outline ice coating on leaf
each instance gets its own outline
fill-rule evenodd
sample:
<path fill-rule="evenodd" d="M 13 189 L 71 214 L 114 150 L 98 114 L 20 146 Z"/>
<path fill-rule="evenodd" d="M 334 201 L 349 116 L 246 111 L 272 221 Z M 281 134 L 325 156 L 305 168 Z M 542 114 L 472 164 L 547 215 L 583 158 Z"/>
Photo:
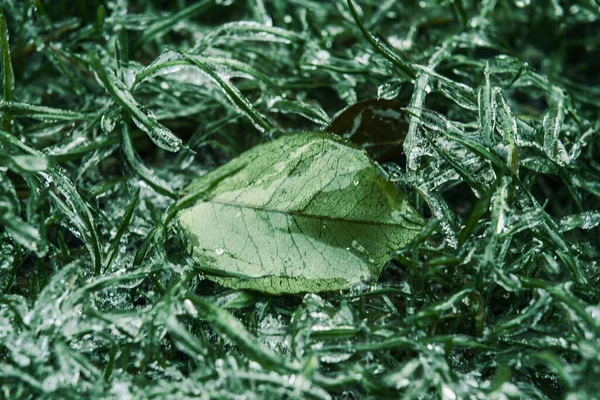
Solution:
<path fill-rule="evenodd" d="M 203 37 L 199 44 L 208 44 L 213 45 L 223 40 L 233 41 L 257 41 L 276 42 L 288 44 L 294 40 L 298 40 L 300 36 L 294 32 L 280 28 L 265 25 L 252 21 L 236 21 L 227 23 L 212 31 Z"/>
<path fill-rule="evenodd" d="M 117 121 L 120 116 L 118 111 L 114 109 L 110 109 L 102 114 L 101 121 L 100 125 L 103 131 L 108 134 L 112 132 L 116 125 Z"/>
<path fill-rule="evenodd" d="M 322 126 L 330 123 L 330 119 L 326 112 L 323 109 L 316 105 L 310 104 L 295 100 L 290 100 L 282 99 L 279 95 L 269 102 L 269 106 L 271 110 L 283 113 L 294 113 L 302 116 Z"/>
<path fill-rule="evenodd" d="M 48 159 L 46 157 L 34 155 L 21 155 L 19 156 L 14 156 L 10 157 L 14 164 L 18 166 L 22 170 L 31 172 L 44 171 L 48 169 L 49 163 Z"/>
<path fill-rule="evenodd" d="M 186 66 L 182 65 L 171 65 L 167 67 L 164 65 L 175 64 L 173 63 L 182 59 L 181 55 L 172 50 L 167 50 L 160 55 L 150 64 L 138 72 L 136 79 L 136 85 L 156 77 L 174 73 L 181 70 Z"/>
<path fill-rule="evenodd" d="M 552 93 L 549 97 L 549 110 L 545 115 L 543 120 L 544 136 L 544 149 L 549 157 L 558 164 L 562 166 L 568 165 L 570 161 L 566 150 L 563 144 L 559 139 L 559 137 L 565 117 L 565 96 L 561 89 L 553 88 Z"/>
<path fill-rule="evenodd" d="M 226 286 L 251 289 L 273 293 L 293 293 L 344 289 L 354 283 L 377 278 L 391 251 L 407 244 L 420 230 L 423 220 L 410 205 L 406 196 L 379 174 L 365 152 L 349 146 L 333 135 L 306 133 L 282 138 L 254 148 L 219 169 L 199 179 L 185 190 L 185 194 L 192 194 L 226 169 L 232 172 L 194 205 L 180 212 L 179 223 L 190 240 L 192 255 L 202 268 L 225 276 L 210 278 Z"/>
<path fill-rule="evenodd" d="M 392 79 L 380 85 L 377 90 L 377 95 L 378 99 L 382 99 L 389 100 L 396 98 L 399 94 L 401 89 L 404 82 L 400 80 L 396 79 Z"/>
<path fill-rule="evenodd" d="M 12 92 L 14 89 L 14 77 L 11 59 L 9 40 L 9 34 L 4 15 L 0 8 L 0 85 L 0 89 L 2 89 L 4 100 L 11 100 L 12 96 Z"/>

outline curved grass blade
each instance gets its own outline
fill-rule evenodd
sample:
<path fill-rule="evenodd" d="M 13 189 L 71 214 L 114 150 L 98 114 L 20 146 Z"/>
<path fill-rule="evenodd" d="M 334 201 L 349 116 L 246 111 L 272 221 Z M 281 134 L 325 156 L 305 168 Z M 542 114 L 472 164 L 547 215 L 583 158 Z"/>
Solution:
<path fill-rule="evenodd" d="M 114 100 L 129 112 L 137 126 L 148 134 L 148 135 L 155 144 L 167 151 L 176 152 L 180 150 L 182 146 L 182 140 L 176 136 L 167 128 L 158 122 L 154 116 L 138 104 L 129 90 L 124 83 L 115 76 L 113 72 L 106 68 L 100 63 L 99 59 L 90 53 L 87 53 L 90 63 L 104 87 Z"/>
<path fill-rule="evenodd" d="M 134 193 L 133 198 L 122 219 L 116 234 L 112 241 L 108 254 L 108 256 L 105 260 L 103 271 L 104 272 L 108 271 L 117 254 L 118 254 L 121 238 L 123 234 L 129 225 L 136 209 L 139 203 L 139 198 L 140 188 L 138 187 Z"/>
<path fill-rule="evenodd" d="M 147 41 L 154 38 L 158 38 L 169 30 L 179 22 L 184 19 L 191 18 L 207 9 L 214 4 L 214 0 L 206 0 L 197 2 L 177 12 L 166 18 L 159 18 L 157 22 L 153 24 L 147 29 L 144 32 L 135 43 L 133 46 L 134 53 L 136 51 Z"/>
<path fill-rule="evenodd" d="M 560 228 L 560 232 L 564 232 L 572 230 L 577 228 L 587 230 L 592 229 L 600 225 L 600 211 L 589 211 L 578 214 L 566 216 L 561 218 L 559 222 Z"/>
<path fill-rule="evenodd" d="M 49 195 L 57 208 L 61 210 L 64 215 L 68 217 L 69 222 L 75 227 L 83 240 L 91 256 L 95 275 L 101 274 L 102 258 L 98 234 L 96 230 L 96 225 L 94 219 L 87 203 L 82 199 L 75 186 L 59 167 L 50 167 L 48 170 L 36 172 L 36 176 L 43 181 L 55 186 L 55 190 L 50 190 Z M 42 156 L 38 151 L 28 146 L 9 133 L 0 129 L 0 141 L 6 145 L 22 151 L 31 155 Z"/>
<path fill-rule="evenodd" d="M 508 172 L 508 167 L 497 155 L 492 153 L 486 148 L 474 140 L 467 137 L 462 130 L 441 114 L 434 111 L 422 108 L 410 107 L 404 109 L 413 116 L 422 122 L 424 126 L 445 136 L 469 148 L 481 157 L 490 161 L 496 167 L 505 172 Z"/>
<path fill-rule="evenodd" d="M 5 101 L 12 101 L 12 92 L 14 88 L 14 77 L 11 60 L 9 38 L 8 30 L 2 7 L 0 7 L 0 47 L 1 57 L 0 62 L 1 80 L 3 92 L 3 97 Z M 8 114 L 3 117 L 2 126 L 4 129 L 8 129 L 12 118 L 9 112 Z"/>
<path fill-rule="evenodd" d="M 490 69 L 489 62 L 486 62 L 483 70 L 484 78 L 483 83 L 478 91 L 479 120 L 480 130 L 484 143 L 492 146 L 493 140 L 492 142 L 495 126 L 495 112 L 496 108 L 494 102 L 492 87 L 490 79 Z"/>
<path fill-rule="evenodd" d="M 182 53 L 190 62 L 196 66 L 210 78 L 220 87 L 231 102 L 240 112 L 248 117 L 256 128 L 263 134 L 269 134 L 275 130 L 274 126 L 261 114 L 257 111 L 249 100 L 233 85 L 226 79 L 223 78 L 212 65 L 205 62 L 197 57 L 186 53 Z"/>
<path fill-rule="evenodd" d="M 270 350 L 258 342 L 247 330 L 244 325 L 232 316 L 229 312 L 198 296 L 192 295 L 188 295 L 186 298 L 201 317 L 205 319 L 219 334 L 224 336 L 245 352 L 247 356 L 268 370 L 273 370 L 285 373 L 293 372 L 299 370 L 299 366 L 294 363 L 286 362 Z"/>
<path fill-rule="evenodd" d="M 565 118 L 565 96 L 562 90 L 553 87 L 551 94 L 548 99 L 549 107 L 548 112 L 544 115 L 543 124 L 544 134 L 543 139 L 544 149 L 548 157 L 561 166 L 568 165 L 570 161 L 569 156 L 562 142 L 559 138 Z"/>
<path fill-rule="evenodd" d="M 168 183 L 159 177 L 151 170 L 145 166 L 140 158 L 134 150 L 128 127 L 126 123 L 122 121 L 121 126 L 121 142 L 126 161 L 135 173 L 150 186 L 159 193 L 174 199 L 177 197 L 173 190 Z"/>
<path fill-rule="evenodd" d="M 355 21 L 362 33 L 369 42 L 378 52 L 411 78 L 415 79 L 418 76 L 412 66 L 397 55 L 395 51 L 382 41 L 371 33 L 364 25 L 361 21 L 357 11 L 352 0 L 347 0 L 350 11 Z"/>
<path fill-rule="evenodd" d="M 139 84 L 146 80 L 159 75 L 175 72 L 177 67 L 190 65 L 194 66 L 196 65 L 183 55 L 172 50 L 167 50 L 149 65 L 141 70 L 136 76 L 134 84 L 134 88 Z M 254 77 L 265 83 L 271 87 L 276 89 L 277 85 L 269 77 L 247 64 L 234 59 L 212 56 L 194 56 L 199 60 L 208 64 L 221 65 L 234 69 Z"/>
<path fill-rule="evenodd" d="M 568 289 L 569 283 L 557 284 L 551 282 L 547 282 L 541 279 L 525 276 L 518 276 L 520 283 L 526 288 L 540 289 L 546 292 L 559 304 L 566 308 L 570 309 L 576 317 L 575 321 L 581 324 L 584 331 L 589 330 L 589 334 L 593 334 L 597 338 L 600 334 L 600 322 L 596 319 L 592 313 L 587 311 L 581 300 L 572 294 Z"/>
<path fill-rule="evenodd" d="M 91 152 L 111 146 L 120 143 L 121 141 L 120 135 L 112 134 L 108 136 L 102 136 L 93 141 L 82 141 L 81 146 L 74 146 L 66 148 L 53 148 L 48 151 L 48 154 L 51 159 L 57 162 L 71 161 L 83 157 Z M 136 130 L 130 135 L 134 138 L 143 136 L 145 133 L 140 130 Z"/>
<path fill-rule="evenodd" d="M 26 103 L 0 100 L 0 117 L 8 114 L 14 116 L 19 116 L 26 117 L 43 121 L 83 121 L 91 119 L 93 115 L 43 106 L 34 105 Z"/>
<path fill-rule="evenodd" d="M 497 129 L 502 135 L 508 145 L 508 149 L 507 164 L 514 175 L 518 175 L 519 160 L 518 159 L 518 147 L 516 143 L 518 135 L 518 126 L 517 121 L 507 101 L 505 100 L 500 88 L 494 88 L 494 100 L 496 107 L 495 116 Z"/>
<path fill-rule="evenodd" d="M 284 29 L 276 27 L 268 26 L 252 21 L 237 21 L 224 24 L 213 30 L 203 38 L 200 42 L 191 52 L 198 52 L 202 47 L 218 44 L 223 40 L 229 45 L 238 41 L 247 41 L 274 42 L 287 44 L 300 41 L 302 36 L 297 33 Z"/>
<path fill-rule="evenodd" d="M 2 208 L 0 208 L 0 225 L 3 226 L 13 239 L 17 243 L 26 248 L 37 253 L 38 255 L 43 256 L 46 248 L 45 243 L 38 229 L 27 222 L 22 220 L 19 216 L 12 214 L 2 215 Z"/>
<path fill-rule="evenodd" d="M 318 106 L 295 100 L 289 100 L 278 98 L 269 103 L 271 110 L 284 113 L 292 113 L 297 114 L 305 118 L 322 126 L 326 126 L 330 124 L 330 118 L 324 110 Z"/>

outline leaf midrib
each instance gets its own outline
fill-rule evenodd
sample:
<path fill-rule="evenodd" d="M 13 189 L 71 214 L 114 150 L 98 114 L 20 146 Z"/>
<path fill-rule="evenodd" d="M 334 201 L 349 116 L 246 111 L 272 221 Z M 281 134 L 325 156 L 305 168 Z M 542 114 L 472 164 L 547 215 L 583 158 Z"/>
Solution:
<path fill-rule="evenodd" d="M 309 214 L 302 211 L 290 210 L 286 210 L 275 208 L 271 208 L 227 201 L 211 198 L 213 199 L 203 199 L 202 202 L 209 203 L 213 203 L 225 205 L 238 208 L 249 209 L 265 212 L 280 213 L 280 214 L 289 215 L 335 222 L 351 222 L 364 225 L 383 226 L 394 226 L 406 229 L 419 231 L 421 228 L 414 228 L 415 223 L 410 221 L 401 213 L 402 218 L 410 225 L 408 226 L 398 223 L 385 222 L 354 219 L 347 219 L 339 217 L 334 217 L 323 215 L 319 215 Z"/>

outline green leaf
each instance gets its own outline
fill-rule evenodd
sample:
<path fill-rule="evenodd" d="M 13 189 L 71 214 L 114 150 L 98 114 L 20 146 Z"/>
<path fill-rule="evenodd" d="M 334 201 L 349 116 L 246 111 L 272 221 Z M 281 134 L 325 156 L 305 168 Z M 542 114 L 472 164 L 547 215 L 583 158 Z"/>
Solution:
<path fill-rule="evenodd" d="M 340 290 L 352 284 L 378 277 L 391 252 L 405 245 L 419 233 L 424 221 L 410 205 L 406 196 L 380 175 L 365 151 L 352 147 L 334 135 L 319 133 L 303 133 L 278 139 L 256 147 L 214 171 L 198 179 L 184 190 L 184 196 L 177 221 L 189 240 L 190 250 L 200 269 L 209 274 L 212 280 L 226 286 L 279 294 Z"/>

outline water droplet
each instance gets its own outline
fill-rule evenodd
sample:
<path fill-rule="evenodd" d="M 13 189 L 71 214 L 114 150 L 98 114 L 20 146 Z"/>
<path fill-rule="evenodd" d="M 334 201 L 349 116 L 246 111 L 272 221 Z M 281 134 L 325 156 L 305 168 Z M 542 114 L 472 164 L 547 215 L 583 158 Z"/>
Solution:
<path fill-rule="evenodd" d="M 217 246 L 215 246 L 215 252 L 217 255 L 218 256 L 222 255 L 224 253 L 224 249 Z"/>
<path fill-rule="evenodd" d="M 101 120 L 101 126 L 104 132 L 107 133 L 111 133 L 114 128 L 115 128 L 117 120 L 114 118 L 114 114 L 109 112 L 102 115 Z"/>
<path fill-rule="evenodd" d="M 328 51 L 324 50 L 319 50 L 316 54 L 316 58 L 315 63 L 325 62 L 329 60 L 330 58 L 330 54 Z"/>
<path fill-rule="evenodd" d="M 189 314 L 194 317 L 198 315 L 198 313 L 195 307 L 192 302 L 188 299 L 185 299 L 183 303 L 184 307 Z"/>
<path fill-rule="evenodd" d="M 363 65 L 368 66 L 370 57 L 370 55 L 369 53 L 365 53 L 363 54 L 355 57 L 354 60 L 356 62 Z"/>
<path fill-rule="evenodd" d="M 367 251 L 367 249 L 361 244 L 356 240 L 353 240 L 351 243 L 351 247 L 357 251 L 361 253 L 366 253 Z"/>
<path fill-rule="evenodd" d="M 356 178 L 353 182 L 354 185 L 357 186 L 359 185 L 360 181 L 357 179 Z"/>

